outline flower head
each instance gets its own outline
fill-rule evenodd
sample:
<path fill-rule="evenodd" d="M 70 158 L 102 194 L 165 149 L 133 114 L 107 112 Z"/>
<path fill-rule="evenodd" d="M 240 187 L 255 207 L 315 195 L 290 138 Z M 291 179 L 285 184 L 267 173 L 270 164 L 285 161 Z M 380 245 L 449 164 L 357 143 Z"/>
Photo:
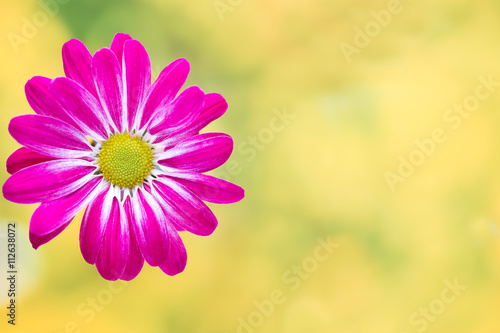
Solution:
<path fill-rule="evenodd" d="M 86 207 L 80 230 L 80 246 L 83 257 L 89 264 L 95 264 L 100 274 L 107 280 L 131 280 L 140 272 L 145 261 L 170 275 L 178 274 L 184 270 L 187 258 L 186 250 L 177 231 L 184 231 L 203 236 L 211 234 L 217 226 L 217 219 L 204 202 L 231 203 L 242 199 L 245 193 L 241 187 L 203 173 L 221 166 L 229 157 L 233 148 L 231 136 L 221 133 L 198 133 L 208 124 L 222 115 L 227 110 L 227 103 L 221 95 L 213 93 L 206 94 L 198 87 L 192 86 L 178 94 L 188 75 L 189 63 L 184 59 L 178 59 L 167 66 L 152 85 L 150 60 L 143 45 L 126 34 L 118 33 L 109 47 L 99 50 L 92 56 L 82 42 L 72 39 L 63 46 L 63 63 L 66 77 L 49 78 L 36 76 L 28 81 L 25 88 L 27 100 L 37 115 L 23 115 L 12 118 L 8 131 L 23 147 L 14 152 L 7 161 L 7 169 L 12 175 L 2 187 L 5 199 L 22 204 L 41 203 L 34 212 L 30 222 L 30 241 L 35 249 L 56 237 L 66 228 L 78 212 Z"/>

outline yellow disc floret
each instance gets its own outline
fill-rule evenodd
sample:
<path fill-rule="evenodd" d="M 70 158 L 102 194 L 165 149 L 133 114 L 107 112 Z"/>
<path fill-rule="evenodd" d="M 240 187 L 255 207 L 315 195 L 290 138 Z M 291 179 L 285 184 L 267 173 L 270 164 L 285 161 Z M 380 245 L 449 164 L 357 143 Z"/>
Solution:
<path fill-rule="evenodd" d="M 109 139 L 102 144 L 98 162 L 102 173 L 105 179 L 113 184 L 122 188 L 131 188 L 142 183 L 145 178 L 149 175 L 153 167 L 153 153 L 150 146 L 140 138 L 134 137 L 127 133 L 110 136 Z"/>

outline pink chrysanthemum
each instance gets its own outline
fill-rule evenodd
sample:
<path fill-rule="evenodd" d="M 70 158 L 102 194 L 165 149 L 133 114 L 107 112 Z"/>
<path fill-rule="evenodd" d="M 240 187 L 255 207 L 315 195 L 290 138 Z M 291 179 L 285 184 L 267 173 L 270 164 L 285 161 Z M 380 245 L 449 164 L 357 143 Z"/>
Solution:
<path fill-rule="evenodd" d="M 196 86 L 189 87 L 177 95 L 188 75 L 189 63 L 184 59 L 175 60 L 163 70 L 155 82 L 151 85 L 151 67 L 148 55 L 142 44 L 128 35 L 120 33 L 115 36 L 110 48 L 102 48 L 92 56 L 82 42 L 74 39 L 67 42 L 62 49 L 65 77 L 54 78 L 34 77 L 27 82 L 25 89 L 27 98 L 36 115 L 21 115 L 12 119 L 9 126 L 10 133 L 23 147 L 14 152 L 7 161 L 7 169 L 12 175 L 2 187 L 5 199 L 22 204 L 40 203 L 30 220 L 30 241 L 35 249 L 54 238 L 66 228 L 77 213 L 87 206 L 80 229 L 80 246 L 83 257 L 89 264 L 95 264 L 100 274 L 107 280 L 130 280 L 137 276 L 145 261 L 152 266 L 158 266 L 167 274 L 174 275 L 184 271 L 187 258 L 186 251 L 178 232 L 184 230 L 197 235 L 210 235 L 218 224 L 215 216 L 202 200 L 215 203 L 231 203 L 241 200 L 245 194 L 242 188 L 226 181 L 203 173 L 218 167 L 228 159 L 233 149 L 232 137 L 221 133 L 198 133 L 208 124 L 222 115 L 227 110 L 227 103 L 221 95 L 213 93 L 206 94 Z"/>

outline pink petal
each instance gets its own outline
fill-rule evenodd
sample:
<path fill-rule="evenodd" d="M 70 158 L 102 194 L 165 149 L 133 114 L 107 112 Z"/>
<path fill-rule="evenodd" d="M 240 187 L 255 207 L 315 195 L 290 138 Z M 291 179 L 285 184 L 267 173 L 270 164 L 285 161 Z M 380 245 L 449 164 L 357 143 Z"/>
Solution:
<path fill-rule="evenodd" d="M 49 156 L 43 155 L 32 151 L 24 147 L 17 150 L 9 156 L 6 163 L 7 167 L 7 172 L 12 174 L 20 170 L 28 167 L 34 165 L 44 162 L 53 160 L 56 158 Z"/>
<path fill-rule="evenodd" d="M 95 139 L 104 140 L 108 136 L 107 134 L 109 129 L 107 117 L 97 99 L 81 86 L 75 82 L 69 79 L 62 77 L 54 79 L 49 86 L 49 90 L 63 108 L 75 121 L 84 132 Z"/>
<path fill-rule="evenodd" d="M 92 178 L 96 168 L 92 163 L 83 160 L 75 159 L 64 159 L 49 161 L 28 167 L 17 172 L 8 179 L 3 186 L 3 194 L 6 199 L 13 202 L 27 204 L 56 200 L 72 193 L 84 185 Z"/>
<path fill-rule="evenodd" d="M 220 94 L 214 93 L 210 93 L 205 95 L 204 105 L 197 116 L 193 121 L 184 123 L 180 126 L 174 129 L 172 129 L 164 133 L 159 133 L 157 138 L 153 142 L 158 143 L 167 147 L 171 147 L 181 140 L 188 138 L 199 133 L 199 131 L 211 122 L 224 114 L 228 106 L 224 98 Z"/>
<path fill-rule="evenodd" d="M 42 244 L 57 236 L 85 206 L 92 201 L 98 192 L 101 179 L 95 178 L 76 191 L 69 195 L 59 199 L 40 204 L 34 212 L 31 218 L 30 225 L 30 234 L 34 236 L 32 244 L 35 249 Z M 48 236 L 44 238 L 39 238 L 43 236 Z"/>
<path fill-rule="evenodd" d="M 93 96 L 97 96 L 97 92 L 95 86 L 92 74 L 91 67 L 92 56 L 84 44 L 80 41 L 76 39 L 71 39 L 63 45 L 62 52 L 64 72 L 67 77 L 74 80 L 90 92 Z"/>
<path fill-rule="evenodd" d="M 28 81 L 25 86 L 25 93 L 28 101 L 33 110 L 38 114 L 57 118 L 62 120 L 71 125 L 78 127 L 73 120 L 57 102 L 48 89 L 48 87 L 52 80 L 49 78 L 39 76 L 35 76 Z"/>
<path fill-rule="evenodd" d="M 169 171 L 168 176 L 188 189 L 201 199 L 205 201 L 221 204 L 233 203 L 241 200 L 244 196 L 244 189 L 230 182 L 208 175 L 190 172 L 178 172 L 170 173 Z"/>
<path fill-rule="evenodd" d="M 186 59 L 181 58 L 168 65 L 160 74 L 158 78 L 152 86 L 151 85 L 150 93 L 147 99 L 139 125 L 139 129 L 141 129 L 148 124 L 151 118 L 157 109 L 164 106 L 173 100 L 183 85 L 188 75 L 190 66 Z"/>
<path fill-rule="evenodd" d="M 129 131 L 133 129 L 138 117 L 140 117 L 139 113 L 141 108 L 145 102 L 151 85 L 151 66 L 149 56 L 141 43 L 135 40 L 129 40 L 125 43 L 124 52 L 124 62 L 125 68 L 124 72 L 126 77 L 126 98 L 127 108 L 127 123 Z"/>
<path fill-rule="evenodd" d="M 97 269 L 103 278 L 114 281 L 118 279 L 123 273 L 127 264 L 130 248 L 130 237 L 127 216 L 122 205 L 119 203 L 117 198 L 115 197 L 112 204 L 110 219 L 107 223 L 106 229 L 97 259 L 96 264 Z"/>
<path fill-rule="evenodd" d="M 154 135 L 158 133 L 159 136 L 168 135 L 168 130 L 193 121 L 199 114 L 201 108 L 202 108 L 204 100 L 204 93 L 199 87 L 193 86 L 183 91 L 170 105 L 161 109 L 158 109 L 154 117 L 153 121 L 158 120 L 154 126 L 150 127 L 149 132 Z"/>
<path fill-rule="evenodd" d="M 169 236 L 166 224 L 166 218 L 161 208 L 154 198 L 146 191 L 139 188 L 136 195 L 131 199 L 133 219 L 133 228 L 136 239 L 146 262 L 152 266 L 158 266 L 167 260 L 169 251 Z"/>
<path fill-rule="evenodd" d="M 127 264 L 124 271 L 120 277 L 120 279 L 124 280 L 129 281 L 133 279 L 138 275 L 142 268 L 144 264 L 144 259 L 142 255 L 139 247 L 137 243 L 135 234 L 134 234 L 132 225 L 133 221 L 133 216 L 130 197 L 125 198 L 124 206 L 125 212 L 127 216 L 129 232 L 130 236 L 129 251 L 129 255 L 128 259 Z"/>
<path fill-rule="evenodd" d="M 214 93 L 210 93 L 205 95 L 205 101 L 204 106 L 200 114 L 192 124 L 192 129 L 198 132 L 210 123 L 220 117 L 227 111 L 228 105 L 224 98 L 220 94 Z"/>
<path fill-rule="evenodd" d="M 59 119 L 46 116 L 28 114 L 19 116 L 12 118 L 8 129 L 13 138 L 22 145 L 37 153 L 58 158 L 77 158 L 87 156 L 92 153 L 92 149 L 88 140 L 81 132 Z"/>
<path fill-rule="evenodd" d="M 122 132 L 124 119 L 126 119 L 126 114 L 124 114 L 123 103 L 123 85 L 121 72 L 121 68 L 115 55 L 110 49 L 104 48 L 95 53 L 92 63 L 92 69 L 102 107 L 107 115 L 107 118 L 112 120 L 112 127 L 118 130 L 118 132 Z"/>
<path fill-rule="evenodd" d="M 112 211 L 113 193 L 112 189 L 109 187 L 100 193 L 87 208 L 83 217 L 79 235 L 80 247 L 81 253 L 87 263 L 92 264 L 95 264 L 100 249 L 106 228 L 106 226 L 111 217 Z"/>
<path fill-rule="evenodd" d="M 229 135 L 221 133 L 204 133 L 184 140 L 180 142 L 174 147 L 166 151 L 160 155 L 159 163 L 165 166 L 189 171 L 204 172 L 214 169 L 225 163 L 230 156 L 233 149 L 233 143 L 232 139 Z"/>
<path fill-rule="evenodd" d="M 62 225 L 58 228 L 52 232 L 48 234 L 42 236 L 38 236 L 30 232 L 29 235 L 29 239 L 31 243 L 33 248 L 36 250 L 40 246 L 50 241 L 60 234 L 70 223 L 69 222 L 67 223 Z"/>
<path fill-rule="evenodd" d="M 176 224 L 172 223 L 176 231 L 186 231 L 185 229 L 180 226 Z"/>
<path fill-rule="evenodd" d="M 159 202 L 166 214 L 174 225 L 194 234 L 202 236 L 210 235 L 216 228 L 218 223 L 216 218 L 207 205 L 191 192 L 172 180 L 164 177 L 159 177 L 154 183 L 157 194 L 161 199 Z"/>
<path fill-rule="evenodd" d="M 159 266 L 162 271 L 171 276 L 181 273 L 185 269 L 187 261 L 187 255 L 185 247 L 181 238 L 177 232 L 173 229 L 169 231 L 170 237 L 170 245 L 169 256 L 166 262 L 165 262 Z"/>
<path fill-rule="evenodd" d="M 131 39 L 130 35 L 129 35 L 125 33 L 116 33 L 114 37 L 112 42 L 110 48 L 115 54 L 119 62 L 121 68 L 122 64 L 124 44 L 126 41 Z"/>

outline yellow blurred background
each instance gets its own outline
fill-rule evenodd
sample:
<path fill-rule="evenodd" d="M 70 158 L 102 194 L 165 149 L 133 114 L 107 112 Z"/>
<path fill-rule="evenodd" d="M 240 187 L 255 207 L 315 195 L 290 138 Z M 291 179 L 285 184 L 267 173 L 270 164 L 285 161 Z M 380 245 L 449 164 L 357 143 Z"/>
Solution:
<path fill-rule="evenodd" d="M 0 332 L 78 332 L 162 332 L 411 333 L 415 332 L 500 333 L 500 235 L 500 3 L 492 0 L 400 0 L 309 0 L 207 0 L 203 1 L 159 0 L 57 0 L 25 1 L 8 0 L 0 2 L 0 143 L 1 165 L 18 146 L 6 130 L 11 117 L 32 112 L 24 96 L 24 83 L 33 76 L 62 76 L 61 46 L 72 37 L 82 40 L 92 52 L 109 45 L 115 32 L 126 32 L 142 42 L 150 54 L 154 75 L 176 58 L 185 57 L 192 63 L 187 85 L 198 85 L 206 92 L 220 92 L 229 102 L 228 112 L 205 130 L 230 133 L 236 145 L 230 161 L 213 173 L 245 187 L 246 199 L 233 205 L 210 205 L 219 220 L 219 228 L 208 238 L 182 233 L 188 252 L 188 265 L 183 273 L 172 278 L 147 265 L 131 283 L 107 282 L 81 257 L 78 240 L 80 213 L 66 231 L 36 251 L 29 245 L 27 230 L 35 205 L 17 205 L 0 197 L 0 235 L 5 236 L 8 221 L 18 224 L 19 277 L 16 327 L 7 324 L 6 244 L 0 251 Z M 1 167 L 0 181 L 3 185 L 9 174 Z"/>

